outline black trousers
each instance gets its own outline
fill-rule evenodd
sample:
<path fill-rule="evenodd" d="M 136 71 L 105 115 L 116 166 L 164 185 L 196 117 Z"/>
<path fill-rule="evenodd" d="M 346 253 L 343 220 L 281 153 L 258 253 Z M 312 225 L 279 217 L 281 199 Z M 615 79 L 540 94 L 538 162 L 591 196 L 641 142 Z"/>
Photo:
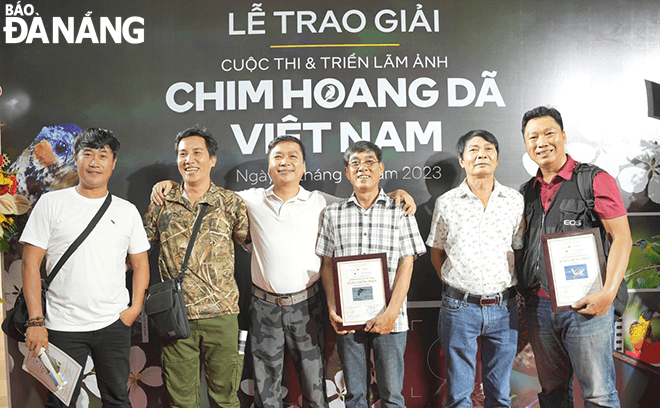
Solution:
<path fill-rule="evenodd" d="M 49 330 L 49 342 L 61 349 L 75 360 L 84 368 L 76 385 L 69 408 L 75 407 L 81 388 L 82 381 L 85 374 L 85 368 L 87 357 L 91 354 L 97 379 L 98 386 L 101 396 L 103 407 L 118 407 L 131 408 L 127 387 L 130 365 L 129 359 L 131 342 L 131 329 L 119 319 L 110 325 L 99 330 L 83 332 L 69 332 Z M 50 393 L 45 407 L 52 408 L 62 408 L 67 407 L 54 395 Z"/>

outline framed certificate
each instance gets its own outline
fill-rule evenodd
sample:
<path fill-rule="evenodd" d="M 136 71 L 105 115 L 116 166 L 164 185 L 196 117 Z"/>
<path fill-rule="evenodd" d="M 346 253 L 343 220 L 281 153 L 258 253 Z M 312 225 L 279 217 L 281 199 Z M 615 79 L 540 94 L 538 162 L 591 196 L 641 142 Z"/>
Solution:
<path fill-rule="evenodd" d="M 545 257 L 546 269 L 553 312 L 558 311 L 572 310 L 571 305 L 591 293 L 599 291 L 603 287 L 604 275 L 606 268 L 606 261 L 604 255 L 599 228 L 552 234 L 542 235 L 542 244 Z"/>
<path fill-rule="evenodd" d="M 338 325 L 341 330 L 359 330 L 364 328 L 367 322 L 379 314 L 386 308 L 391 297 L 386 254 L 384 253 L 332 258 L 336 308 L 338 315 L 342 317 L 344 323 Z"/>

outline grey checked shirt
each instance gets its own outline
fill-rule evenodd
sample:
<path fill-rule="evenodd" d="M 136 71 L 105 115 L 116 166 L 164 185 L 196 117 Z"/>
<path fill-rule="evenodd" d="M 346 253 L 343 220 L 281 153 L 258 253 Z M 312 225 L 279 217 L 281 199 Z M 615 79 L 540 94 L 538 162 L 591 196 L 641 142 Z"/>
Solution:
<path fill-rule="evenodd" d="M 372 207 L 366 210 L 358 204 L 354 194 L 350 198 L 329 205 L 324 212 L 320 227 L 316 249 L 316 254 L 322 257 L 338 257 L 368 254 L 387 253 L 388 275 L 391 288 L 395 280 L 399 259 L 409 256 L 416 256 L 424 254 L 426 250 L 424 242 L 419 233 L 415 217 L 406 217 L 401 207 L 396 207 L 394 198 L 387 196 L 381 188 L 378 197 Z M 407 305 L 405 300 L 395 324 L 394 332 L 408 331 Z"/>

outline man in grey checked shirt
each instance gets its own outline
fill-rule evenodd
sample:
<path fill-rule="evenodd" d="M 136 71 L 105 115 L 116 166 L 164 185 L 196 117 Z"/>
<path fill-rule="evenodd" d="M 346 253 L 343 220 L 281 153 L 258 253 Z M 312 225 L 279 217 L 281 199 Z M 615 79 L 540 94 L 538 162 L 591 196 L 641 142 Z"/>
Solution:
<path fill-rule="evenodd" d="M 316 252 L 322 258 L 321 275 L 327 299 L 330 320 L 337 333 L 337 345 L 343 368 L 347 392 L 345 403 L 347 407 L 369 407 L 369 372 L 370 350 L 374 351 L 374 356 L 378 388 L 382 407 L 406 407 L 402 393 L 404 372 L 404 356 L 408 326 L 405 302 L 411 279 L 414 258 L 426 252 L 425 247 L 414 218 L 405 216 L 400 207 L 377 186 L 384 171 L 381 148 L 370 142 L 360 141 L 348 148 L 344 155 L 345 173 L 354 188 L 354 193 L 348 199 L 329 205 L 325 210 L 319 230 Z M 336 311 L 332 264 L 332 257 L 386 253 L 389 277 L 392 294 L 388 306 L 366 324 L 365 330 L 353 331 L 340 330 L 337 324 L 342 322 Z"/>
<path fill-rule="evenodd" d="M 438 328 L 446 358 L 448 398 L 445 408 L 472 407 L 471 394 L 474 388 L 478 339 L 481 338 L 482 351 L 481 356 L 485 403 L 489 407 L 509 407 L 511 403 L 510 394 L 510 377 L 517 346 L 518 319 L 514 269 L 514 251 L 523 248 L 522 236 L 523 196 L 515 190 L 499 184 L 493 175 L 498 164 L 499 142 L 489 131 L 473 130 L 461 137 L 456 144 L 460 166 L 465 169 L 467 177 L 464 182 L 437 199 L 430 234 L 426 242 L 431 248 L 431 261 L 444 284 Z"/>

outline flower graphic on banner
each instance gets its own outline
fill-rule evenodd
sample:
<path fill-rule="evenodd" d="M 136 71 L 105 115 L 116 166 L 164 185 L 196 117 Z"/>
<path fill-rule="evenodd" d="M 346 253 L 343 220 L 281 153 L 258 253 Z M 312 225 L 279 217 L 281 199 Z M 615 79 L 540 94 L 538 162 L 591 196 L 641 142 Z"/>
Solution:
<path fill-rule="evenodd" d="M 146 408 L 148 400 L 147 396 L 139 382 L 141 382 L 151 387 L 159 387 L 163 385 L 162 375 L 162 369 L 158 366 L 145 367 L 146 363 L 146 354 L 139 346 L 132 346 L 130 354 L 130 372 L 128 382 L 129 397 L 133 408 Z"/>
<path fill-rule="evenodd" d="M 16 298 L 18 294 L 22 288 L 22 279 L 21 270 L 22 260 L 15 260 L 9 267 L 7 272 L 4 276 L 3 287 L 4 285 L 4 299 L 7 304 L 7 309 L 11 309 L 15 302 Z"/>
<path fill-rule="evenodd" d="M 343 371 L 341 370 L 336 373 L 333 381 L 326 379 L 326 389 L 327 399 L 329 402 L 329 408 L 342 408 L 346 406 L 344 401 L 346 394 L 346 387 L 344 379 Z"/>
<path fill-rule="evenodd" d="M 94 369 L 94 363 L 90 356 L 88 356 L 83 373 L 83 378 L 82 385 L 78 399 L 76 403 L 76 408 L 89 408 L 90 397 L 89 392 L 98 399 L 100 399 L 100 392 L 98 387 L 97 378 Z"/>
<path fill-rule="evenodd" d="M 622 189 L 629 193 L 639 193 L 648 188 L 648 196 L 654 203 L 660 203 L 660 147 L 656 145 L 654 151 L 645 153 L 631 160 L 633 166 L 625 168 L 619 173 L 618 179 Z"/>

